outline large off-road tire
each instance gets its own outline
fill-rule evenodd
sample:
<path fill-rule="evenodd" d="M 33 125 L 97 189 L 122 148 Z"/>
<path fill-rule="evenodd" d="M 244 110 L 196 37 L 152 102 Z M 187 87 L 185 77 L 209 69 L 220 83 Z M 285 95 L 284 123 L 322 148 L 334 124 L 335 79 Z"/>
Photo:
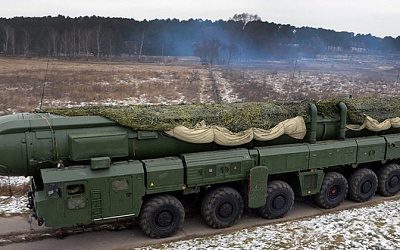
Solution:
<path fill-rule="evenodd" d="M 152 198 L 146 201 L 143 206 L 139 218 L 139 224 L 142 231 L 148 236 L 152 238 L 161 238 L 170 236 L 176 233 L 182 226 L 184 221 L 185 213 L 184 208 L 179 200 L 173 196 L 169 195 L 160 195 Z"/>
<path fill-rule="evenodd" d="M 349 198 L 354 201 L 361 202 L 367 201 L 373 197 L 377 189 L 378 183 L 378 179 L 376 175 L 373 171 L 369 169 L 364 168 L 356 170 L 350 177 L 349 180 Z"/>
<path fill-rule="evenodd" d="M 321 207 L 327 209 L 333 208 L 338 206 L 345 198 L 347 194 L 348 190 L 348 184 L 346 178 L 342 174 L 335 172 L 330 172 L 325 175 L 320 191 L 316 194 L 315 198 L 315 202 Z"/>
<path fill-rule="evenodd" d="M 205 222 L 210 226 L 214 228 L 223 228 L 231 226 L 236 223 L 241 216 L 243 211 L 243 201 L 242 197 L 235 189 L 228 187 L 221 187 L 212 190 L 205 196 L 202 202 L 201 211 L 202 216 Z"/>
<path fill-rule="evenodd" d="M 399 192 L 400 190 L 400 167 L 399 165 L 394 163 L 390 163 L 385 165 L 380 168 L 378 175 L 378 191 L 381 195 L 386 196 L 392 196 Z"/>
<path fill-rule="evenodd" d="M 267 197 L 265 206 L 261 207 L 257 209 L 259 214 L 264 218 L 269 219 L 281 218 L 289 212 L 292 207 L 294 203 L 294 193 L 290 185 L 285 182 L 276 180 L 271 182 L 268 184 Z"/>

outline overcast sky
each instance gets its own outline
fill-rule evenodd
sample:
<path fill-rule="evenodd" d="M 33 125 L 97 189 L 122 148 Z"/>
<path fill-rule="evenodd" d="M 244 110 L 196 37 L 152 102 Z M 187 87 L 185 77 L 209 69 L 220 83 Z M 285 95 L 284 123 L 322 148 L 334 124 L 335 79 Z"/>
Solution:
<path fill-rule="evenodd" d="M 244 1 L 228 0 L 112 0 L 0 0 L 0 16 L 4 17 L 25 16 L 43 16 L 60 14 L 72 17 L 90 15 L 134 18 L 139 20 L 148 19 L 176 18 L 180 19 L 199 18 L 215 20 L 220 19 L 227 19 L 237 13 L 245 12 L 259 15 L 265 21 L 301 26 L 320 27 L 342 31 L 351 31 L 357 33 L 370 33 L 374 35 L 383 37 L 388 35 L 396 37 L 400 35 L 400 0 L 248 0 Z"/>

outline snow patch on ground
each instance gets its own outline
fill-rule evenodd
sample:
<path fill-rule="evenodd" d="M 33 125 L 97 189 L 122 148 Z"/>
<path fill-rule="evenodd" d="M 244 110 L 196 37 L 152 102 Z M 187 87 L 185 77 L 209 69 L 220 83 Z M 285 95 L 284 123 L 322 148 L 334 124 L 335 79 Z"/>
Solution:
<path fill-rule="evenodd" d="M 214 73 L 215 80 L 219 89 L 220 95 L 223 102 L 230 103 L 243 101 L 238 97 L 238 93 L 234 93 L 234 91 L 230 83 L 226 79 L 222 77 L 222 73 L 220 72 L 214 72 L 213 75 Z"/>
<path fill-rule="evenodd" d="M 16 177 L 0 176 L 0 186 L 4 186 L 8 185 L 15 186 L 25 185 L 25 184 L 29 183 L 30 179 L 29 177 Z"/>
<path fill-rule="evenodd" d="M 0 188 L 2 188 L 2 195 L 0 195 L 0 216 L 9 216 L 24 213 L 30 211 L 26 206 L 27 202 L 27 198 L 26 194 L 22 195 L 15 195 L 14 193 L 16 188 L 25 186 L 29 183 L 30 179 L 29 177 L 16 177 L 0 176 Z M 10 193 L 7 191 L 11 188 L 11 192 L 10 195 L 5 195 Z"/>
<path fill-rule="evenodd" d="M 149 249 L 204 249 L 208 248 L 215 249 L 326 249 L 400 249 L 400 200 L 396 201 L 388 201 L 374 206 L 347 210 L 311 218 L 242 230 L 232 233 L 203 238 L 198 238 L 164 244 L 146 248 Z"/>
<path fill-rule="evenodd" d="M 17 196 L 19 197 L 13 196 L 0 196 L 0 215 L 5 216 L 9 216 L 28 212 L 29 210 L 26 206 L 28 202 L 27 196 Z"/>

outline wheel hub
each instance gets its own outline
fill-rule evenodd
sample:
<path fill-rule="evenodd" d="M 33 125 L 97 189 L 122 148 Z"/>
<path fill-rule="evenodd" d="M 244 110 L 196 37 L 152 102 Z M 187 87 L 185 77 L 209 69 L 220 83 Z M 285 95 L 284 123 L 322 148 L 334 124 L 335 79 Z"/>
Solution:
<path fill-rule="evenodd" d="M 157 216 L 156 221 L 156 222 L 159 226 L 164 227 L 168 226 L 172 223 L 173 219 L 173 215 L 168 211 L 163 211 Z"/>
<path fill-rule="evenodd" d="M 230 203 L 228 202 L 226 202 L 222 204 L 219 209 L 218 213 L 221 217 L 226 218 L 232 215 L 233 211 L 233 205 Z"/>
<path fill-rule="evenodd" d="M 396 175 L 392 177 L 389 182 L 389 186 L 392 188 L 397 186 L 399 183 L 399 176 Z"/>
<path fill-rule="evenodd" d="M 338 197 L 340 192 L 340 187 L 337 185 L 332 186 L 329 190 L 328 195 L 329 200 L 330 199 L 334 199 Z"/>
<path fill-rule="evenodd" d="M 367 181 L 363 183 L 361 189 L 362 193 L 364 193 L 365 194 L 370 192 L 372 188 L 372 184 L 371 181 L 367 180 L 369 181 Z"/>
<path fill-rule="evenodd" d="M 278 195 L 280 196 L 275 197 L 272 203 L 273 208 L 276 209 L 281 209 L 285 206 L 286 202 L 285 196 L 284 198 L 282 195 Z"/>

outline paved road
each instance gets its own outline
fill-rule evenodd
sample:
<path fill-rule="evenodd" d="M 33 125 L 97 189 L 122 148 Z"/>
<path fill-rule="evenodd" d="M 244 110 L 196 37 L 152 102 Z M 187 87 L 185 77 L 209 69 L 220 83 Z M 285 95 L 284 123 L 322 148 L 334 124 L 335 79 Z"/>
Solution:
<path fill-rule="evenodd" d="M 108 231 L 89 232 L 85 233 L 72 235 L 62 239 L 51 238 L 38 241 L 18 243 L 2 246 L 1 249 L 27 249 L 31 250 L 56 249 L 122 249 L 140 247 L 152 244 L 157 244 L 172 241 L 217 234 L 234 231 L 240 229 L 257 226 L 314 216 L 345 209 L 375 204 L 387 200 L 400 199 L 400 195 L 396 195 L 398 196 L 386 198 L 378 196 L 374 197 L 371 201 L 362 204 L 349 201 L 345 201 L 341 206 L 332 210 L 326 210 L 316 207 L 312 202 L 306 201 L 296 202 L 290 213 L 284 218 L 276 220 L 265 220 L 253 214 L 248 214 L 244 215 L 237 225 L 230 228 L 222 229 L 212 229 L 205 225 L 199 217 L 191 218 L 187 219 L 182 230 L 175 236 L 165 239 L 148 239 L 138 228 Z M 21 217 L 13 217 L 11 218 L 0 218 L 0 238 L 8 233 L 15 232 L 37 232 L 44 229 L 35 226 L 31 229 L 25 218 Z"/>

